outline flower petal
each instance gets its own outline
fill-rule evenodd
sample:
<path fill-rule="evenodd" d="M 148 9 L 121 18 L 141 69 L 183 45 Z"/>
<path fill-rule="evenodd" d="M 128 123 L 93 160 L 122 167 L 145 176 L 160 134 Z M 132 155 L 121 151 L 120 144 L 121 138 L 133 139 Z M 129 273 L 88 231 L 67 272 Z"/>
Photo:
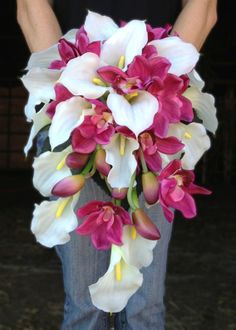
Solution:
<path fill-rule="evenodd" d="M 178 76 L 188 73 L 193 69 L 197 62 L 199 58 L 199 54 L 197 50 L 193 44 L 182 41 L 179 37 L 175 36 L 170 37 L 158 40 L 154 40 L 149 43 L 149 45 L 153 45 L 157 48 L 158 55 L 166 58 L 170 61 L 171 65 L 169 72 Z"/>
<path fill-rule="evenodd" d="M 131 239 L 131 234 L 132 226 L 126 225 L 123 228 L 123 234 L 122 238 L 124 243 L 121 247 L 122 252 L 125 260 L 127 263 L 132 265 L 138 268 L 139 269 L 143 267 L 146 267 L 150 265 L 153 259 L 153 250 L 157 244 L 157 240 L 150 240 L 143 237 L 137 233 L 137 235 L 135 239 Z"/>
<path fill-rule="evenodd" d="M 119 125 L 128 127 L 130 130 L 136 134 L 136 136 L 150 126 L 153 122 L 154 115 L 157 113 L 159 105 L 157 99 L 153 95 L 148 92 L 144 91 L 139 91 L 138 96 L 137 96 L 129 102 L 121 95 L 114 93 L 109 94 L 107 101 L 107 104 L 110 109 L 117 124 Z"/>
<path fill-rule="evenodd" d="M 71 152 L 71 147 L 68 148 L 61 152 L 50 152 L 48 151 L 43 153 L 38 157 L 35 158 L 33 164 L 34 171 L 33 178 L 33 182 L 34 186 L 43 196 L 47 197 L 52 195 L 51 191 L 55 184 L 66 177 L 71 176 L 71 171 L 67 166 L 63 166 L 62 169 L 58 170 L 56 168 L 59 163 Z"/>
<path fill-rule="evenodd" d="M 201 90 L 194 86 L 192 86 L 185 91 L 183 95 L 192 102 L 192 106 L 195 110 L 198 117 L 198 118 L 202 120 L 204 126 L 211 132 L 215 134 L 216 131 L 218 126 L 218 121 L 216 115 L 215 99 L 212 94 L 200 92 L 202 91 Z"/>
<path fill-rule="evenodd" d="M 141 55 L 143 47 L 145 46 L 148 40 L 145 22 L 140 20 L 132 20 L 123 27 L 118 29 L 111 37 L 104 42 L 101 52 L 101 57 L 104 62 L 111 65 L 117 66 L 121 56 L 125 56 L 125 63 L 124 70 L 126 70 L 128 64 L 132 62 L 132 61 L 136 55 Z"/>
<path fill-rule="evenodd" d="M 118 28 L 117 24 L 109 17 L 104 15 L 101 15 L 95 12 L 88 10 L 88 13 L 85 20 L 84 28 L 88 35 L 90 43 L 91 42 L 99 40 L 105 40 L 112 36 L 116 31 Z"/>
<path fill-rule="evenodd" d="M 77 218 L 73 210 L 78 200 L 78 195 L 76 195 L 71 202 L 68 203 L 63 212 L 61 216 L 57 218 L 56 213 L 61 203 L 64 199 L 61 198 L 55 201 L 45 201 L 38 205 L 36 203 L 31 226 L 31 230 L 35 236 L 37 241 L 41 244 L 47 247 L 52 247 L 59 244 L 64 244 L 70 240 L 70 235 L 68 234 L 77 227 L 78 223 Z"/>
<path fill-rule="evenodd" d="M 211 143 L 209 138 L 203 125 L 198 123 L 191 123 L 187 125 L 180 123 L 178 124 L 171 124 L 170 126 L 168 135 L 174 136 L 181 140 L 185 145 L 182 151 L 178 154 L 179 156 L 183 150 L 184 154 L 183 158 L 181 159 L 182 167 L 189 170 L 193 169 L 206 150 L 210 148 Z M 176 158 L 176 154 L 174 157 Z"/>
<path fill-rule="evenodd" d="M 27 143 L 24 148 L 24 152 L 26 156 L 28 155 L 28 151 L 31 149 L 33 142 L 33 140 L 40 130 L 49 124 L 50 124 L 51 120 L 46 114 L 47 105 L 46 105 L 42 107 L 42 108 L 39 112 L 32 114 L 32 119 L 33 123 Z"/>
<path fill-rule="evenodd" d="M 125 151 L 124 155 L 120 155 L 120 134 L 115 134 L 112 138 L 110 144 L 102 146 L 106 151 L 106 162 L 113 166 L 109 173 L 107 179 L 112 188 L 122 188 L 129 187 L 131 177 L 134 172 L 136 168 L 137 164 L 133 151 L 138 149 L 139 145 L 137 141 L 131 138 L 126 138 L 125 147 Z"/>
<path fill-rule="evenodd" d="M 87 98 L 98 98 L 103 95 L 106 91 L 110 89 L 110 87 L 105 87 L 97 85 L 93 83 L 92 79 L 98 75 L 96 71 L 99 67 L 103 65 L 100 59 L 96 54 L 92 53 L 86 53 L 70 61 L 69 61 L 58 82 L 64 85 L 72 94 L 85 96 Z"/>
<path fill-rule="evenodd" d="M 135 267 L 126 263 L 121 257 L 120 248 L 112 244 L 111 259 L 109 267 L 107 272 L 95 283 L 89 286 L 90 296 L 91 294 L 92 303 L 98 308 L 106 312 L 118 312 L 122 310 L 126 305 L 129 299 L 138 289 L 142 284 L 143 280 L 143 276 L 141 272 Z M 120 261 L 121 263 L 121 280 L 116 280 L 115 275 L 115 264 Z"/>
<path fill-rule="evenodd" d="M 49 134 L 50 144 L 53 150 L 57 146 L 67 141 L 69 138 L 72 131 L 83 122 L 85 114 L 90 115 L 94 114 L 94 110 L 92 109 L 91 104 L 81 97 L 77 96 L 71 98 L 68 100 L 62 102 L 57 105 L 55 114 L 53 118 L 52 123 L 49 129 Z"/>

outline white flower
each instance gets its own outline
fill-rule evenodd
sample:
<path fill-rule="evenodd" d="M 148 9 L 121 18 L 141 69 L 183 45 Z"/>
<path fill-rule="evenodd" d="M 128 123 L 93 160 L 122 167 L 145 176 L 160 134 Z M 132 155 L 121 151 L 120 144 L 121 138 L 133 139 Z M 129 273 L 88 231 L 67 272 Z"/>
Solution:
<path fill-rule="evenodd" d="M 98 98 L 102 96 L 107 90 L 110 90 L 110 87 L 102 86 L 97 84 L 93 81 L 97 76 L 97 69 L 104 65 L 104 64 L 101 60 L 96 54 L 88 52 L 84 54 L 69 61 L 66 67 L 62 73 L 58 82 L 64 85 L 72 94 L 77 95 L 81 95 L 87 98 Z"/>
<path fill-rule="evenodd" d="M 218 121 L 216 115 L 215 99 L 212 94 L 207 93 L 203 93 L 202 90 L 204 86 L 204 82 L 199 75 L 194 69 L 192 72 L 188 74 L 190 81 L 190 87 L 185 91 L 183 95 L 191 101 L 194 108 L 199 119 L 201 119 L 206 129 L 215 134 L 218 126 Z"/>
<path fill-rule="evenodd" d="M 131 138 L 125 138 L 125 148 L 124 153 L 125 154 L 121 155 L 120 150 L 120 134 L 114 134 L 109 144 L 102 146 L 106 151 L 106 162 L 113 166 L 109 172 L 107 179 L 112 188 L 120 188 L 129 187 L 131 177 L 137 167 L 137 163 L 133 152 L 139 148 L 139 143 L 135 139 Z"/>
<path fill-rule="evenodd" d="M 45 201 L 38 205 L 36 204 L 34 209 L 32 222 L 31 225 L 31 230 L 35 236 L 37 241 L 41 244 L 47 247 L 52 247 L 59 244 L 63 244 L 67 243 L 70 239 L 69 233 L 73 231 L 78 225 L 78 221 L 76 216 L 74 212 L 74 208 L 79 198 L 79 193 L 70 198 L 60 198 L 55 201 Z"/>
<path fill-rule="evenodd" d="M 127 126 L 137 136 L 143 131 L 147 128 L 153 123 L 153 119 L 158 110 L 159 105 L 157 99 L 153 95 L 146 91 L 139 91 L 137 96 L 136 96 L 129 101 L 123 96 L 115 93 L 110 93 L 107 99 L 107 104 L 111 111 L 113 116 L 116 123 L 122 126 Z"/>
<path fill-rule="evenodd" d="M 178 76 L 188 73 L 194 68 L 199 58 L 199 54 L 197 50 L 193 44 L 182 41 L 179 37 L 175 36 L 170 37 L 158 40 L 153 40 L 148 44 L 156 47 L 159 56 L 162 56 L 166 58 L 170 61 L 171 65 L 169 72 Z"/>
<path fill-rule="evenodd" d="M 33 164 L 34 171 L 33 178 L 33 183 L 35 188 L 45 197 L 52 196 L 51 191 L 55 184 L 66 177 L 70 176 L 71 172 L 69 168 L 64 164 L 66 156 L 72 151 L 71 146 L 66 149 L 60 152 L 53 152 L 47 151 L 43 153 L 38 157 L 35 158 Z"/>
<path fill-rule="evenodd" d="M 101 15 L 95 12 L 88 10 L 88 13 L 85 20 L 84 28 L 87 33 L 90 42 L 101 40 L 102 41 L 107 39 L 113 35 L 119 27 L 117 25 L 110 17 L 103 15 Z"/>
<path fill-rule="evenodd" d="M 101 58 L 106 64 L 117 66 L 118 63 L 121 56 L 125 56 L 124 70 L 126 70 L 129 63 L 131 63 L 136 55 L 141 55 L 143 47 L 145 46 L 148 40 L 148 37 L 145 22 L 140 20 L 132 20 L 122 27 L 116 30 L 111 36 L 111 37 L 106 40 L 102 46 L 101 53 Z"/>
<path fill-rule="evenodd" d="M 153 250 L 157 243 L 157 241 L 148 240 L 142 237 L 138 234 L 133 226 L 125 225 L 123 228 L 123 232 L 122 239 L 124 244 L 121 246 L 112 245 L 110 261 L 109 267 L 106 273 L 95 283 L 89 286 L 90 293 L 93 304 L 98 308 L 106 312 L 119 312 L 125 307 L 129 299 L 138 289 L 142 284 L 143 280 L 143 276 L 139 269 L 150 265 L 153 259 Z M 135 231 L 134 235 L 131 231 Z"/>
<path fill-rule="evenodd" d="M 49 129 L 49 138 L 52 149 L 65 142 L 69 139 L 72 131 L 83 122 L 85 115 L 90 115 L 94 114 L 93 106 L 87 101 L 83 97 L 77 96 L 69 99 L 65 101 L 59 103 L 56 108 L 56 111 Z"/>
<path fill-rule="evenodd" d="M 168 135 L 177 137 L 181 142 L 185 144 L 184 148 L 180 151 L 177 155 L 169 156 L 168 155 L 169 159 L 175 159 L 179 154 L 179 157 L 183 151 L 184 155 L 181 160 L 183 168 L 189 170 L 193 170 L 196 164 L 203 155 L 205 151 L 209 149 L 211 144 L 209 138 L 203 125 L 198 123 L 191 123 L 187 125 L 180 123 L 177 124 L 171 124 L 169 130 Z"/>
<path fill-rule="evenodd" d="M 46 113 L 47 105 L 45 105 L 39 110 L 41 111 L 33 113 L 31 119 L 33 122 L 28 140 L 26 145 L 24 148 L 25 155 L 27 156 L 28 152 L 31 148 L 33 143 L 33 140 L 40 130 L 46 126 L 50 124 L 51 120 L 47 115 Z"/>

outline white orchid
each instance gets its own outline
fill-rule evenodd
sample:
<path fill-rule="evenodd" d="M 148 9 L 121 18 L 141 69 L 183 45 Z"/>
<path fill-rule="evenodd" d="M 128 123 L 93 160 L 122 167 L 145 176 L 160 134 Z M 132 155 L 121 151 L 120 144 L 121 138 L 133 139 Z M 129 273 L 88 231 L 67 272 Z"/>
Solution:
<path fill-rule="evenodd" d="M 53 152 L 47 151 L 43 153 L 38 157 L 35 157 L 33 164 L 34 171 L 33 178 L 33 182 L 34 186 L 43 196 L 47 197 L 52 196 L 51 192 L 56 183 L 65 178 L 71 175 L 70 169 L 66 166 L 65 161 L 66 157 L 73 151 L 70 145 L 69 147 L 64 150 L 60 152 Z"/>
<path fill-rule="evenodd" d="M 31 225 L 31 231 L 35 236 L 37 241 L 41 244 L 47 247 L 52 247 L 59 244 L 63 244 L 67 243 L 70 239 L 69 233 L 73 231 L 78 225 L 78 221 L 74 210 L 79 198 L 79 193 L 72 197 L 66 198 L 60 198 L 54 201 L 45 201 L 38 205 L 36 204 L 34 209 L 32 222 Z"/>
<path fill-rule="evenodd" d="M 107 179 L 112 188 L 122 188 L 129 187 L 132 174 L 133 174 L 137 167 L 137 163 L 133 152 L 139 148 L 139 143 L 135 139 L 131 138 L 125 138 L 125 144 L 124 153 L 121 153 L 121 139 L 122 139 L 120 134 L 114 134 L 109 144 L 103 146 L 106 152 L 106 162 L 113 166 L 109 172 Z"/>
<path fill-rule="evenodd" d="M 194 169 L 195 166 L 204 153 L 205 151 L 209 149 L 211 144 L 209 136 L 207 134 L 206 130 L 202 124 L 196 123 L 191 123 L 187 125 L 180 123 L 175 124 L 171 124 L 169 130 L 168 135 L 177 137 L 181 142 L 185 144 L 184 148 L 178 154 L 178 155 L 168 156 L 169 161 L 176 158 L 176 156 L 181 155 L 182 152 L 184 152 L 184 156 L 181 160 L 182 166 L 185 169 L 190 170 Z"/>
<path fill-rule="evenodd" d="M 208 93 L 203 93 L 202 90 L 204 86 L 204 82 L 199 75 L 194 69 L 192 72 L 188 74 L 190 81 L 190 86 L 183 95 L 191 101 L 193 106 L 199 119 L 201 119 L 206 129 L 215 134 L 216 130 L 218 126 L 218 121 L 216 115 L 215 99 L 214 96 Z"/>

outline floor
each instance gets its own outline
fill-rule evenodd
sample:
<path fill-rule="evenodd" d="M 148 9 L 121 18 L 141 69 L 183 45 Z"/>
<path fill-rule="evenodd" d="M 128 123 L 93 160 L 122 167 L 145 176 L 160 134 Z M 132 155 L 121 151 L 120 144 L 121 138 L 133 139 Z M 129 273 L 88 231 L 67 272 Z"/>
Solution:
<path fill-rule="evenodd" d="M 231 330 L 236 329 L 236 323 L 235 312 L 236 308 L 235 281 L 235 229 L 234 208 L 236 192 L 236 187 L 218 186 L 220 187 L 211 187 L 215 194 L 198 198 L 199 214 L 197 218 L 191 221 L 185 220 L 178 216 L 175 221 L 173 234 L 169 250 L 168 271 L 166 283 L 167 330 Z M 62 319 L 63 301 L 63 291 L 60 264 L 53 250 L 44 248 L 36 243 L 29 229 L 33 204 L 40 197 L 31 189 L 31 173 L 2 174 L 0 178 L 1 182 L 0 191 L 1 210 L 0 215 L 1 226 L 0 259 L 0 330 L 51 330 L 58 329 Z"/>

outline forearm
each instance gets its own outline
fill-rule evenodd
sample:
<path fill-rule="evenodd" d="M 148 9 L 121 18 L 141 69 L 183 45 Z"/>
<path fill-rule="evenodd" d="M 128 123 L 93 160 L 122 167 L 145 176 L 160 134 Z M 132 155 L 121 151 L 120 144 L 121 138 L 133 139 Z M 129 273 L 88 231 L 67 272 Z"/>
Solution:
<path fill-rule="evenodd" d="M 59 24 L 50 4 L 52 2 L 49 0 L 17 0 L 17 20 L 21 28 L 29 48 L 33 52 L 39 51 L 49 47 L 58 41 L 62 34 Z"/>
<path fill-rule="evenodd" d="M 174 25 L 171 34 L 174 34 L 176 31 L 180 37 L 184 40 L 193 44 L 199 51 L 204 43 L 207 37 L 214 26 L 217 20 L 217 0 L 183 0 L 183 8 Z"/>

